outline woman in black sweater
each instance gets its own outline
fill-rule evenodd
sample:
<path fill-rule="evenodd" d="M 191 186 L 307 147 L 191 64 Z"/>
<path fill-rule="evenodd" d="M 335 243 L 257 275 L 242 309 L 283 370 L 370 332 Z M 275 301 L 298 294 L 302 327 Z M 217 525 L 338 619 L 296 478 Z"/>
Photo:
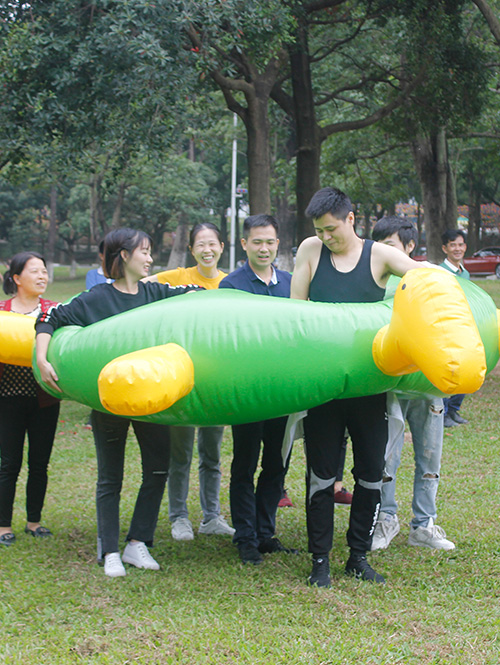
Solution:
<path fill-rule="evenodd" d="M 159 565 L 147 550 L 152 542 L 168 473 L 169 459 L 169 431 L 167 426 L 138 421 L 94 410 L 91 419 L 97 454 L 98 476 L 96 492 L 98 536 L 97 561 L 104 561 L 104 573 L 112 578 L 126 575 L 122 561 L 140 568 L 159 570 Z M 39 316 L 36 324 L 37 340 L 37 361 L 42 380 L 54 389 L 59 391 L 56 372 L 47 359 L 47 352 L 51 336 L 56 329 L 69 325 L 86 326 L 133 308 L 196 289 L 192 286 L 172 287 L 167 284 L 145 283 L 139 281 L 148 275 L 152 263 L 150 238 L 144 232 L 126 228 L 120 228 L 109 233 L 104 240 L 104 271 L 106 276 L 115 280 L 112 284 L 100 284 L 74 298 L 69 303 L 52 308 Z M 131 422 L 140 447 L 142 464 L 142 481 L 127 538 L 127 543 L 122 558 L 119 551 L 119 505 L 123 474 L 127 431 Z"/>

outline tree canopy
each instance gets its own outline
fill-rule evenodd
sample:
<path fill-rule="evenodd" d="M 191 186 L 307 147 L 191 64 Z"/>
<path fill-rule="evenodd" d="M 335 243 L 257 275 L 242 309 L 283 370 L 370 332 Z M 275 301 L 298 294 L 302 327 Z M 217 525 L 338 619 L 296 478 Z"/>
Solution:
<path fill-rule="evenodd" d="M 7 199 L 15 186 L 34 193 L 32 174 L 37 173 L 37 188 L 60 207 L 51 213 L 67 245 L 88 227 L 93 241 L 113 225 L 128 223 L 148 227 L 158 240 L 164 231 L 213 214 L 225 224 L 224 210 L 229 204 L 230 143 L 233 125 L 220 100 L 242 119 L 246 137 L 245 168 L 239 160 L 239 181 L 245 178 L 251 212 L 279 212 L 286 226 L 287 247 L 312 232 L 303 212 L 311 195 L 321 185 L 342 183 L 355 200 L 368 233 L 370 217 L 409 196 L 422 201 L 427 228 L 427 244 L 438 258 L 440 230 L 456 223 L 456 200 L 468 190 L 471 209 L 495 196 L 494 170 L 482 179 L 485 162 L 494 162 L 494 144 L 500 134 L 497 119 L 499 29 L 497 0 L 280 0 L 121 0 L 34 0 L 28 3 L 6 2 L 0 8 L 0 84 L 5 94 L 0 98 L 0 174 Z M 24 216 L 13 208 L 11 218 L 0 211 L 0 232 L 6 238 Z M 479 180 L 483 183 L 475 199 L 470 192 Z M 479 221 L 470 227 L 479 243 Z"/>

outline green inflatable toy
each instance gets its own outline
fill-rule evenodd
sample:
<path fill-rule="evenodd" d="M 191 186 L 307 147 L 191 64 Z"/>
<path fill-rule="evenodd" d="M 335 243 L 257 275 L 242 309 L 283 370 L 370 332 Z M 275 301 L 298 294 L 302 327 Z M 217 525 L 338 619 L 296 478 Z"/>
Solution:
<path fill-rule="evenodd" d="M 491 298 L 478 286 L 440 270 L 424 268 L 410 271 L 401 281 L 393 299 L 371 304 L 326 304 L 274 298 L 227 290 L 202 292 L 176 297 L 129 311 L 84 328 L 68 327 L 56 331 L 50 344 L 48 358 L 58 375 L 63 397 L 81 402 L 95 409 L 164 424 L 208 426 L 258 421 L 303 410 L 333 399 L 396 391 L 416 394 L 446 394 L 475 392 L 499 359 L 498 312 Z M 39 379 L 38 368 L 34 365 L 35 376 Z"/>

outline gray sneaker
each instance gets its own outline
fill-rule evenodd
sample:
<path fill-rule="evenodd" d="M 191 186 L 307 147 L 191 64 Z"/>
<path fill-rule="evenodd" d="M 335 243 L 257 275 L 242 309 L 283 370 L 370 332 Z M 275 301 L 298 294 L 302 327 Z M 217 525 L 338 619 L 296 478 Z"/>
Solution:
<path fill-rule="evenodd" d="M 107 553 L 104 558 L 104 571 L 105 575 L 112 578 L 125 576 L 126 572 L 121 559 L 119 552 L 113 552 L 111 553 Z"/>
<path fill-rule="evenodd" d="M 222 515 L 220 515 L 217 517 L 212 519 L 207 522 L 201 522 L 198 532 L 199 534 L 210 535 L 222 535 L 233 536 L 236 530 L 230 526 Z"/>
<path fill-rule="evenodd" d="M 178 518 L 172 523 L 171 530 L 172 536 L 174 540 L 181 541 L 188 541 L 194 539 L 194 534 L 192 524 L 188 518 Z"/>
<path fill-rule="evenodd" d="M 455 549 L 455 544 L 446 538 L 446 534 L 443 528 L 434 524 L 433 518 L 429 518 L 428 526 L 424 527 L 411 528 L 408 540 L 408 545 L 427 547 L 434 549 L 451 550 Z"/>
<path fill-rule="evenodd" d="M 144 542 L 128 542 L 122 556 L 122 562 L 132 565 L 138 568 L 142 568 L 152 570 L 160 570 L 160 565 L 154 559 L 149 552 L 148 548 Z"/>
<path fill-rule="evenodd" d="M 388 548 L 389 544 L 400 531 L 399 521 L 397 515 L 394 515 L 381 511 L 375 528 L 371 547 L 371 551 Z"/>

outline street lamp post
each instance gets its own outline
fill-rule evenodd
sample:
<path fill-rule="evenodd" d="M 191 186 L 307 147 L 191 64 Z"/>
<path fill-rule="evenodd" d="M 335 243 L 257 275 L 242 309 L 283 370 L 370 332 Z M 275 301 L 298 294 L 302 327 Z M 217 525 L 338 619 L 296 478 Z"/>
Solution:
<path fill-rule="evenodd" d="M 233 119 L 234 135 L 232 147 L 232 164 L 231 187 L 231 207 L 230 230 L 230 244 L 229 271 L 232 272 L 235 268 L 235 253 L 236 221 L 236 193 L 237 171 L 237 140 L 236 136 L 237 118 L 237 114 L 233 113 Z"/>

